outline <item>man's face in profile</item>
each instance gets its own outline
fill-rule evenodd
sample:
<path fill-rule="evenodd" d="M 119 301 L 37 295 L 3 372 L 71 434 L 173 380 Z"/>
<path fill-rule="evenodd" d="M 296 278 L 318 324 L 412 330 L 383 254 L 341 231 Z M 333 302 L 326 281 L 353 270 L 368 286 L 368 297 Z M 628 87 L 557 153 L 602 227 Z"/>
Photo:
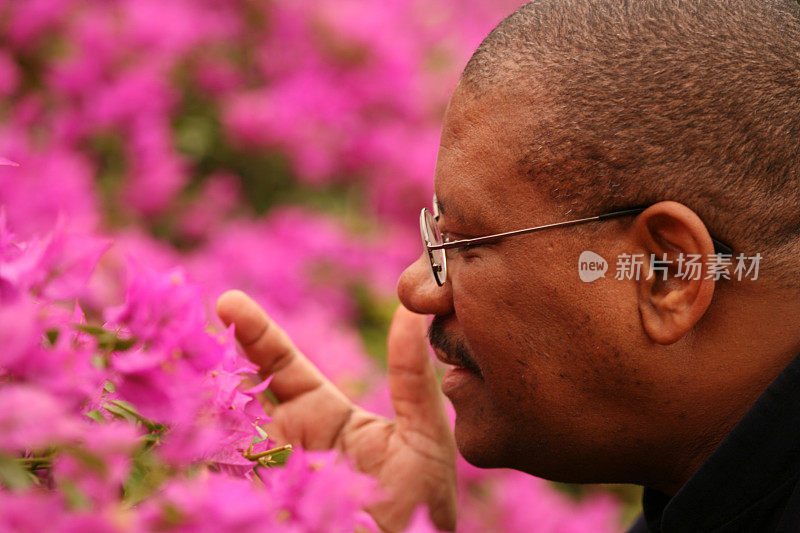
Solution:
<path fill-rule="evenodd" d="M 632 286 L 606 279 L 593 284 L 580 282 L 577 266 L 580 253 L 589 249 L 610 259 L 624 250 L 612 237 L 619 225 L 583 231 L 567 228 L 509 238 L 463 250 L 448 251 L 448 282 L 442 287 L 436 286 L 424 257 L 409 267 L 397 287 L 402 301 L 412 311 L 436 315 L 431 328 L 431 344 L 444 362 L 469 369 L 446 373 L 442 387 L 456 410 L 456 439 L 461 453 L 472 463 L 484 467 L 509 466 L 546 477 L 568 481 L 614 480 L 621 469 L 636 468 L 636 457 L 614 460 L 650 438 L 650 429 L 643 422 L 642 406 L 662 403 L 656 384 L 659 368 L 649 368 L 642 359 L 629 356 L 643 340 Z M 562 213 L 547 201 L 542 182 L 548 177 L 522 175 L 518 167 L 525 148 L 526 105 L 505 90 L 478 97 L 461 85 L 456 89 L 446 113 L 435 178 L 435 191 L 441 207 L 440 229 L 454 239 L 470 238 L 565 220 Z"/>
<path fill-rule="evenodd" d="M 796 143 L 786 143 L 779 131 L 796 131 L 795 102 L 782 73 L 796 70 L 796 40 L 780 38 L 771 50 L 764 42 L 757 20 L 771 29 L 788 23 L 797 6 L 781 3 L 703 3 L 694 10 L 680 3 L 547 2 L 529 2 L 492 32 L 471 58 L 446 110 L 433 186 L 440 208 L 439 229 L 453 240 L 491 235 L 644 206 L 639 215 L 519 235 L 447 252 L 447 282 L 436 285 L 425 254 L 404 272 L 397 289 L 402 303 L 411 311 L 434 316 L 429 338 L 441 361 L 463 369 L 446 372 L 441 386 L 456 410 L 455 438 L 463 456 L 475 465 L 511 467 L 550 479 L 579 482 L 631 482 L 675 492 L 697 469 L 786 365 L 797 356 L 796 296 L 778 277 L 796 278 L 796 248 L 789 247 L 797 227 Z M 754 282 L 681 277 L 674 266 L 659 280 L 650 259 L 686 255 L 715 258 L 712 234 L 737 252 L 771 254 L 772 274 Z M 613 272 L 623 254 L 646 258 L 639 276 L 617 279 Z M 606 277 L 580 276 L 578 262 L 582 256 L 608 262 Z M 653 17 L 656 6 L 670 17 Z M 772 60 L 782 56 L 781 71 Z"/>

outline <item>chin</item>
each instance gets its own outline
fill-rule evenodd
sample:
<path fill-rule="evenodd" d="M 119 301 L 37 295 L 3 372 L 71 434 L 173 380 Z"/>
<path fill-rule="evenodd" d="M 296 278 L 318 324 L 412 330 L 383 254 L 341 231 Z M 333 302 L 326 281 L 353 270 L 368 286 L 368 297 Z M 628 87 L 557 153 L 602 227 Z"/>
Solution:
<path fill-rule="evenodd" d="M 519 425 L 518 420 L 505 433 L 495 419 L 494 423 L 476 423 L 473 419 L 457 415 L 454 434 L 457 447 L 463 458 L 472 465 L 479 468 L 510 468 L 552 481 L 575 483 L 589 483 L 606 482 L 608 476 L 598 475 L 597 466 L 603 463 L 603 457 L 587 457 L 583 454 L 575 455 L 574 447 L 532 435 L 522 435 L 517 432 Z"/>
<path fill-rule="evenodd" d="M 505 455 L 507 448 L 500 441 L 497 434 L 497 428 L 480 428 L 463 420 L 457 416 L 456 418 L 454 434 L 457 447 L 463 458 L 472 465 L 479 468 L 501 468 L 510 466 Z"/>

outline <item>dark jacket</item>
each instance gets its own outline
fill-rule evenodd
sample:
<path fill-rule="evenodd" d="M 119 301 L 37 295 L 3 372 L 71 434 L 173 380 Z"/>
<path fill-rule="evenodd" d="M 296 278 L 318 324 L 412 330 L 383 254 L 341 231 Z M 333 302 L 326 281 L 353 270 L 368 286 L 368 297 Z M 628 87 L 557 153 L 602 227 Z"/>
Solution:
<path fill-rule="evenodd" d="M 800 355 L 770 385 L 730 433 L 673 498 L 646 487 L 643 498 L 644 513 L 631 529 L 630 533 L 743 532 L 785 532 L 800 533 Z"/>

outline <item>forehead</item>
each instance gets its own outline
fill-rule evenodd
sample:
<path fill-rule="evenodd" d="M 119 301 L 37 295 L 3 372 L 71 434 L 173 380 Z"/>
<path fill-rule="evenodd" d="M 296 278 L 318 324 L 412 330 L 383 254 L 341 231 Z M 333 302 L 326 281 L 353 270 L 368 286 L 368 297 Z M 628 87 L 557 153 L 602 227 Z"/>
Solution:
<path fill-rule="evenodd" d="M 434 182 L 436 196 L 447 219 L 466 218 L 484 227 L 501 226 L 508 227 L 509 219 L 519 220 L 521 212 L 529 213 L 536 208 L 530 176 L 522 175 L 520 163 L 525 154 L 525 119 L 518 98 L 500 91 L 478 96 L 460 86 L 455 90 L 446 111 Z"/>

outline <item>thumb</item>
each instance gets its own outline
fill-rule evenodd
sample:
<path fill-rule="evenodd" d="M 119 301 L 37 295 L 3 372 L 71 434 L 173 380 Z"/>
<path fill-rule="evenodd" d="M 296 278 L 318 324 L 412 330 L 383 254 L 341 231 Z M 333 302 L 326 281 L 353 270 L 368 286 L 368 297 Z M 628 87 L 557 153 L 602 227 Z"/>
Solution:
<path fill-rule="evenodd" d="M 404 430 L 411 429 L 434 439 L 440 439 L 443 431 L 449 434 L 449 428 L 427 343 L 427 330 L 425 317 L 410 311 L 400 305 L 395 312 L 388 335 L 388 369 L 391 397 L 399 429 Z"/>

